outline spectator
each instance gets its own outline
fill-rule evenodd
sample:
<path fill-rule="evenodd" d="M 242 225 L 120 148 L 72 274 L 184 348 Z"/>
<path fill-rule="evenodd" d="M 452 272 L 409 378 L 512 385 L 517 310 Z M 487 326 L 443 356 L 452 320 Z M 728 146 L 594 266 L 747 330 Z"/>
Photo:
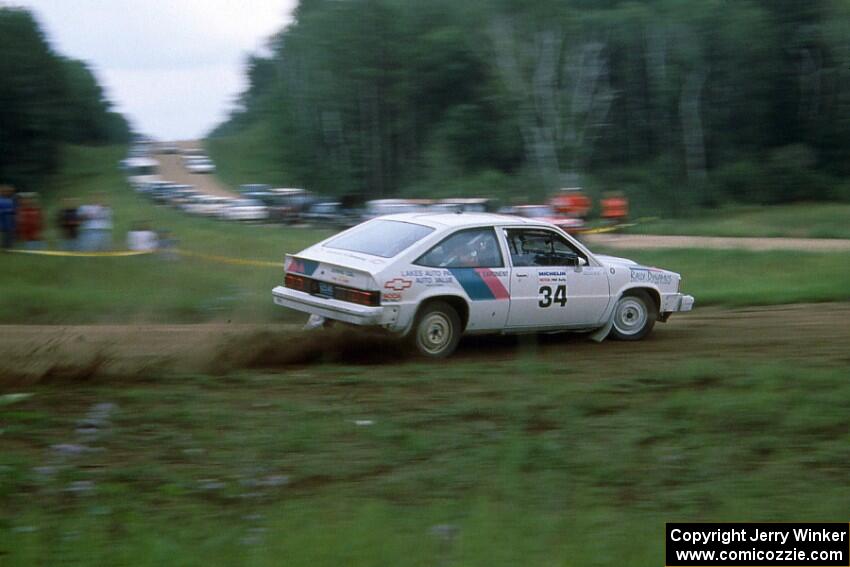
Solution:
<path fill-rule="evenodd" d="M 133 227 L 127 234 L 127 246 L 129 250 L 136 251 L 155 251 L 158 247 L 158 241 L 157 234 L 148 227 L 147 223 L 135 223 Z"/>
<path fill-rule="evenodd" d="M 42 211 L 35 194 L 31 193 L 21 195 L 21 202 L 17 212 L 17 231 L 19 239 L 24 243 L 24 247 L 28 249 L 38 249 L 43 247 L 42 237 L 43 223 L 43 218 Z"/>
<path fill-rule="evenodd" d="M 559 193 L 551 199 L 551 204 L 558 213 L 571 217 L 585 219 L 590 211 L 592 204 L 589 198 L 579 187 L 561 189 Z"/>
<path fill-rule="evenodd" d="M 16 204 L 13 197 L 14 191 L 11 187 L 3 185 L 0 188 L 0 247 L 5 250 L 12 248 L 14 244 L 16 225 L 15 221 L 16 213 Z"/>
<path fill-rule="evenodd" d="M 629 213 L 629 202 L 626 196 L 620 191 L 607 193 L 601 202 L 602 213 L 601 214 L 602 218 L 608 222 L 613 224 L 627 222 Z"/>
<path fill-rule="evenodd" d="M 78 237 L 80 224 L 81 222 L 77 205 L 73 199 L 67 198 L 63 200 L 63 207 L 59 212 L 57 218 L 57 223 L 63 238 L 63 249 L 72 251 L 78 249 Z"/>
<path fill-rule="evenodd" d="M 176 248 L 177 249 L 178 242 L 171 232 L 163 229 L 158 236 L 158 249 L 163 258 L 167 260 L 176 260 L 178 256 Z"/>
<path fill-rule="evenodd" d="M 80 208 L 81 226 L 81 249 L 88 251 L 106 251 L 111 249 L 112 233 L 112 210 L 105 202 L 102 196 L 99 196 L 94 204 L 84 205 Z"/>

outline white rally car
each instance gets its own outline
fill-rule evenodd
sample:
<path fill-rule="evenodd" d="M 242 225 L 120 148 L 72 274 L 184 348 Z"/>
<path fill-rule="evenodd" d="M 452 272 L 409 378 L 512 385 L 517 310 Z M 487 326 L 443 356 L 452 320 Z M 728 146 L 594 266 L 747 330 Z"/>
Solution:
<path fill-rule="evenodd" d="M 673 312 L 692 310 L 694 297 L 680 293 L 681 275 L 665 270 L 643 266 L 629 260 L 594 254 L 582 244 L 551 224 L 531 219 L 489 214 L 445 213 L 409 213 L 381 217 L 365 222 L 286 258 L 284 285 L 273 288 L 274 303 L 310 314 L 314 320 L 336 320 L 354 324 L 376 326 L 410 337 L 420 353 L 429 357 L 446 357 L 454 351 L 462 333 L 505 333 L 569 331 L 594 331 L 593 338 L 599 341 L 608 336 L 624 340 L 639 340 L 649 333 L 657 320 L 666 321 Z"/>

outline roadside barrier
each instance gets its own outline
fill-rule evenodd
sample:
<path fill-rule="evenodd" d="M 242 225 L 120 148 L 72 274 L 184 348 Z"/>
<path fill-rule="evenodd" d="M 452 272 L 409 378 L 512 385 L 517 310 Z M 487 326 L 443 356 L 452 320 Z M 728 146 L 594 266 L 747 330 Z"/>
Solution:
<path fill-rule="evenodd" d="M 578 233 L 583 235 L 592 234 L 598 234 L 614 232 L 619 230 L 625 228 L 631 227 L 636 225 L 636 223 L 629 223 L 627 224 L 618 224 L 614 225 L 591 228 L 578 231 Z"/>
<path fill-rule="evenodd" d="M 120 250 L 116 251 L 90 252 L 51 250 L 25 249 L 6 250 L 12 253 L 62 257 L 124 257 L 148 255 L 158 253 L 174 253 L 186 257 L 195 258 L 212 262 L 233 265 L 282 268 L 284 262 L 279 262 L 251 259 L 245 259 L 200 253 L 182 249 L 145 251 Z M 634 226 L 643 222 L 647 222 L 655 218 L 646 217 L 627 224 L 618 224 L 587 229 L 580 231 L 580 234 L 599 234 L 613 232 Z"/>
<path fill-rule="evenodd" d="M 138 251 L 124 250 L 104 252 L 86 252 L 51 250 L 12 249 L 7 251 L 13 253 L 61 257 L 120 257 L 139 256 L 160 253 L 165 254 L 172 253 L 187 257 L 191 257 L 223 264 L 283 268 L 283 262 L 275 262 L 262 260 L 244 259 L 199 253 L 181 249 L 145 251 Z"/>
<path fill-rule="evenodd" d="M 276 262 L 261 260 L 241 259 L 215 255 L 205 254 L 178 249 L 174 251 L 182 256 L 193 257 L 214 262 L 235 265 L 242 265 L 264 267 L 268 267 L 283 268 L 283 262 Z"/>
<path fill-rule="evenodd" d="M 578 234 L 600 234 L 614 232 L 627 228 L 633 227 L 642 224 L 652 222 L 658 220 L 658 217 L 642 217 L 636 219 L 630 223 L 623 223 L 580 230 Z"/>
<path fill-rule="evenodd" d="M 27 249 L 13 249 L 6 252 L 35 255 L 74 257 L 113 257 L 136 256 L 150 254 L 154 251 L 132 251 L 128 250 L 101 252 L 85 252 L 71 251 L 49 250 Z"/>

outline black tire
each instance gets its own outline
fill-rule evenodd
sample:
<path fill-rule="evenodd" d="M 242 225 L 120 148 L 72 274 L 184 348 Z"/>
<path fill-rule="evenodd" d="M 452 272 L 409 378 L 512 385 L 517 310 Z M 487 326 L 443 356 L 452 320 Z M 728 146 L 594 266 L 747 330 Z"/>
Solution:
<path fill-rule="evenodd" d="M 612 339 L 627 341 L 634 341 L 641 340 L 651 332 L 658 317 L 658 308 L 652 297 L 644 290 L 632 290 L 625 293 L 617 302 L 612 315 L 614 322 L 609 335 Z"/>
<path fill-rule="evenodd" d="M 454 308 L 446 302 L 437 300 L 425 305 L 417 315 L 410 337 L 413 346 L 420 355 L 426 358 L 441 359 L 450 356 L 455 350 L 461 338 L 462 330 L 460 317 Z"/>

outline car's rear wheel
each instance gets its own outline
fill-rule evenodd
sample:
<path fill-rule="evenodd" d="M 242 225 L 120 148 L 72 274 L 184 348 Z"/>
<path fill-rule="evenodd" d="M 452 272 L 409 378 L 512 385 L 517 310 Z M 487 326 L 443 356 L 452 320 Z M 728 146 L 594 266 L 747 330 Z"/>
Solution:
<path fill-rule="evenodd" d="M 411 337 L 418 353 L 427 358 L 444 358 L 450 356 L 455 350 L 459 342 L 462 331 L 460 317 L 452 306 L 442 301 L 433 301 L 422 308 L 417 317 Z"/>
<path fill-rule="evenodd" d="M 618 301 L 614 309 L 613 318 L 613 324 L 610 335 L 613 339 L 633 341 L 640 340 L 650 333 L 654 326 L 658 315 L 654 300 L 645 290 L 635 290 L 626 293 Z"/>

